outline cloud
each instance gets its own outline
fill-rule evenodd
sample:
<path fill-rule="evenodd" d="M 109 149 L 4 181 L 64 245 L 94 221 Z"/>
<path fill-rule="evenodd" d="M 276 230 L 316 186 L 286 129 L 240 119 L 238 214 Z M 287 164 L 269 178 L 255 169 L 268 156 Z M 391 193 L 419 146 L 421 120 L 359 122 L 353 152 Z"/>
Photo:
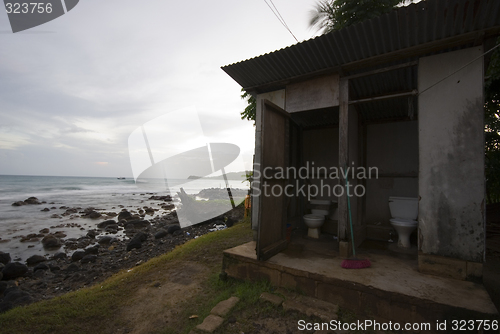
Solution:
<path fill-rule="evenodd" d="M 253 4 L 224 0 L 214 3 L 204 1 L 180 2 L 152 0 L 146 4 L 130 0 L 113 0 L 105 1 L 89 0 L 81 2 L 70 12 L 51 22 L 19 34 L 1 34 L 0 65 L 0 154 L 9 156 L 10 160 L 0 162 L 0 174 L 7 171 L 12 174 L 87 175 L 119 175 L 132 176 L 127 146 L 129 135 L 139 126 L 159 116 L 190 106 L 197 108 L 205 135 L 212 141 L 233 143 L 239 146 L 246 162 L 250 161 L 254 143 L 254 129 L 251 122 L 242 121 L 239 114 L 245 107 L 245 102 L 240 99 L 240 87 L 219 68 L 224 65 L 278 49 L 294 43 L 293 39 L 264 4 Z M 298 0 L 282 1 L 276 0 L 276 4 L 292 30 L 301 39 L 308 38 L 307 19 L 308 11 L 313 4 Z M 10 30 L 6 14 L 0 12 L 0 31 Z M 95 162 L 108 162 L 107 166 Z"/>

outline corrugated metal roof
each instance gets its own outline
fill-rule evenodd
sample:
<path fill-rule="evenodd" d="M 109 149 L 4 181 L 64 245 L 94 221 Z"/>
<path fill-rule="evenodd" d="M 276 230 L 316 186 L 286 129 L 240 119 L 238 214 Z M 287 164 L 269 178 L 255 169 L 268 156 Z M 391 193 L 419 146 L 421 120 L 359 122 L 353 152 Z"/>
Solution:
<path fill-rule="evenodd" d="M 425 52 L 436 52 L 440 49 L 455 47 L 473 42 L 483 31 L 486 36 L 499 34 L 500 26 L 500 0 L 427 0 L 398 9 L 374 19 L 368 20 L 265 55 L 222 67 L 222 69 L 245 89 L 257 89 L 303 76 L 336 70 L 341 67 L 345 70 L 355 70 L 357 62 L 383 55 L 387 62 L 386 55 L 400 53 L 392 61 L 405 58 L 410 58 Z"/>

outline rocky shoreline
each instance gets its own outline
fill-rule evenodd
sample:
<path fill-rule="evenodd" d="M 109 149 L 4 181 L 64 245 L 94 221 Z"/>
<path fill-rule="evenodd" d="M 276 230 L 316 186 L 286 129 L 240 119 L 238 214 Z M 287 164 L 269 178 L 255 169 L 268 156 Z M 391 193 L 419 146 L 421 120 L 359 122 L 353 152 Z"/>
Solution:
<path fill-rule="evenodd" d="M 170 196 L 150 196 L 150 200 L 162 201 L 159 205 L 165 210 L 171 210 L 166 214 L 149 219 L 144 219 L 156 212 L 154 208 L 145 206 L 140 210 L 128 210 L 124 208 L 118 213 L 108 212 L 91 208 L 67 208 L 63 215 L 70 216 L 79 214 L 83 217 L 102 220 L 81 237 L 63 239 L 67 236 L 62 232 L 51 232 L 52 228 L 62 227 L 67 224 L 60 224 L 20 238 L 20 242 L 41 242 L 45 249 L 58 249 L 62 250 L 50 256 L 32 255 L 23 263 L 14 259 L 8 253 L 0 252 L 0 314 L 14 307 L 50 298 L 100 282 L 123 269 L 130 269 L 152 258 L 166 253 L 189 240 L 210 232 L 228 227 L 243 217 L 243 210 L 242 206 L 203 223 L 181 229 Z M 33 197 L 28 199 L 29 203 L 15 201 L 14 206 L 33 204 L 43 204 Z M 225 190 L 212 190 L 204 192 L 204 198 L 209 192 L 214 199 L 219 197 L 218 192 Z M 74 227 L 86 230 L 78 225 Z M 118 234 L 124 237 L 119 239 Z"/>

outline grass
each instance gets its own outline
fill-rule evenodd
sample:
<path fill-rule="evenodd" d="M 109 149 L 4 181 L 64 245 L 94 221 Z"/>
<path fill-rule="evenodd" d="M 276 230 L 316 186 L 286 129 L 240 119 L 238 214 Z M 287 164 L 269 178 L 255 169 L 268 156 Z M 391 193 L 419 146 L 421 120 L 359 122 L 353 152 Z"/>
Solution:
<path fill-rule="evenodd" d="M 168 253 L 152 259 L 130 271 L 123 271 L 92 287 L 86 288 L 49 300 L 14 309 L 0 315 L 0 333 L 52 333 L 56 334 L 77 333 L 108 333 L 125 332 L 135 325 L 123 310 L 135 312 L 137 305 L 136 292 L 142 289 L 154 289 L 154 284 L 165 279 L 165 274 L 189 263 L 203 264 L 208 269 L 202 278 L 200 289 L 193 297 L 186 298 L 175 305 L 175 317 L 167 324 L 163 323 L 147 333 L 172 334 L 187 334 L 206 317 L 217 303 L 232 296 L 240 297 L 240 301 L 232 311 L 225 317 L 226 321 L 214 334 L 229 334 L 255 331 L 255 321 L 264 318 L 271 318 L 291 326 L 306 316 L 293 312 L 285 312 L 283 308 L 258 300 L 262 292 L 273 292 L 274 288 L 266 281 L 256 282 L 245 282 L 229 279 L 225 281 L 219 280 L 223 250 L 251 240 L 252 233 L 249 220 L 234 225 L 232 228 L 210 233 L 190 241 Z M 159 305 L 157 309 L 142 320 L 149 322 L 157 321 L 158 316 L 167 313 L 169 309 Z M 343 310 L 339 315 L 342 321 L 352 322 L 356 318 L 355 314 Z M 231 317 L 237 324 L 229 324 Z M 189 319 L 195 314 L 197 318 Z"/>
<path fill-rule="evenodd" d="M 113 333 L 116 328 L 123 327 L 126 320 L 120 317 L 120 309 L 132 306 L 129 297 L 140 287 L 145 283 L 155 279 L 155 275 L 162 276 L 160 269 L 171 268 L 183 261 L 200 261 L 210 267 L 210 277 L 205 284 L 210 296 L 225 296 L 223 285 L 218 285 L 217 274 L 221 268 L 222 251 L 252 239 L 249 221 L 237 224 L 229 229 L 213 232 L 192 240 L 178 247 L 171 252 L 152 259 L 128 272 L 122 271 L 103 282 L 91 287 L 78 290 L 53 299 L 39 302 L 23 307 L 16 308 L 0 315 L 0 333 L 16 334 L 21 333 L 89 333 Z M 194 311 L 186 307 L 185 314 Z M 214 285 L 215 291 L 207 288 Z M 190 305 L 204 305 L 205 303 L 195 304 Z M 169 329 L 162 329 L 167 333 Z M 175 333 L 179 332 L 178 326 Z"/>

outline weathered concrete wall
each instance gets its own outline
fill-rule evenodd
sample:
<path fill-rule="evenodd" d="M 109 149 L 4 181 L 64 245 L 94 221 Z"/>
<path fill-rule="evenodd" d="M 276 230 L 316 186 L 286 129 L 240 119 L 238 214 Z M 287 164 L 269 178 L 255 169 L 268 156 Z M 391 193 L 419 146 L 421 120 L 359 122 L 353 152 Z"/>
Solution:
<path fill-rule="evenodd" d="M 339 106 L 339 78 L 338 74 L 333 74 L 331 75 L 325 76 L 289 85 L 286 88 L 287 94 L 286 98 L 287 112 L 298 112 L 335 106 Z"/>
<path fill-rule="evenodd" d="M 366 208 L 365 219 L 367 224 L 374 224 L 378 226 L 391 227 L 389 220 L 391 216 L 388 203 L 389 196 L 408 197 L 418 197 L 418 154 L 418 122 L 397 122 L 367 125 L 367 167 L 377 167 L 380 178 L 376 179 L 376 171 L 372 171 L 372 178 L 367 181 Z"/>
<path fill-rule="evenodd" d="M 481 58 L 428 90 L 424 90 L 452 73 L 482 54 L 482 46 L 419 59 L 419 194 L 421 198 L 419 204 L 419 248 L 425 254 L 439 255 L 468 261 L 483 262 L 485 244 L 483 211 L 485 190 L 484 175 L 484 154 L 483 77 L 483 59 Z"/>
<path fill-rule="evenodd" d="M 308 162 L 310 170 L 314 169 L 315 177 L 308 180 L 308 184 L 316 187 L 319 191 L 318 195 L 314 198 L 323 199 L 327 199 L 331 200 L 337 198 L 332 193 L 334 188 L 338 183 L 338 179 L 331 179 L 317 176 L 318 167 L 326 167 L 329 173 L 331 171 L 330 166 L 338 167 L 338 151 L 339 147 L 338 142 L 339 141 L 338 128 L 325 128 L 323 129 L 305 130 L 303 133 L 303 154 L 304 162 Z"/>
<path fill-rule="evenodd" d="M 262 116 L 261 102 L 264 98 L 270 101 L 285 110 L 285 89 L 276 91 L 260 94 L 257 95 L 256 112 L 256 123 L 255 146 L 254 174 L 254 182 L 251 188 L 258 189 L 260 182 L 260 178 L 256 178 L 261 174 L 260 166 L 261 146 L 262 124 L 261 120 Z M 258 220 L 259 205 L 258 200 L 254 199 L 252 202 L 252 229 L 257 231 L 258 224 Z"/>
<path fill-rule="evenodd" d="M 339 147 L 338 143 L 339 141 L 338 128 L 326 128 L 322 129 L 306 130 L 303 133 L 303 153 L 304 161 L 314 162 L 316 167 L 322 166 L 326 167 L 333 166 L 338 166 L 338 151 Z"/>

